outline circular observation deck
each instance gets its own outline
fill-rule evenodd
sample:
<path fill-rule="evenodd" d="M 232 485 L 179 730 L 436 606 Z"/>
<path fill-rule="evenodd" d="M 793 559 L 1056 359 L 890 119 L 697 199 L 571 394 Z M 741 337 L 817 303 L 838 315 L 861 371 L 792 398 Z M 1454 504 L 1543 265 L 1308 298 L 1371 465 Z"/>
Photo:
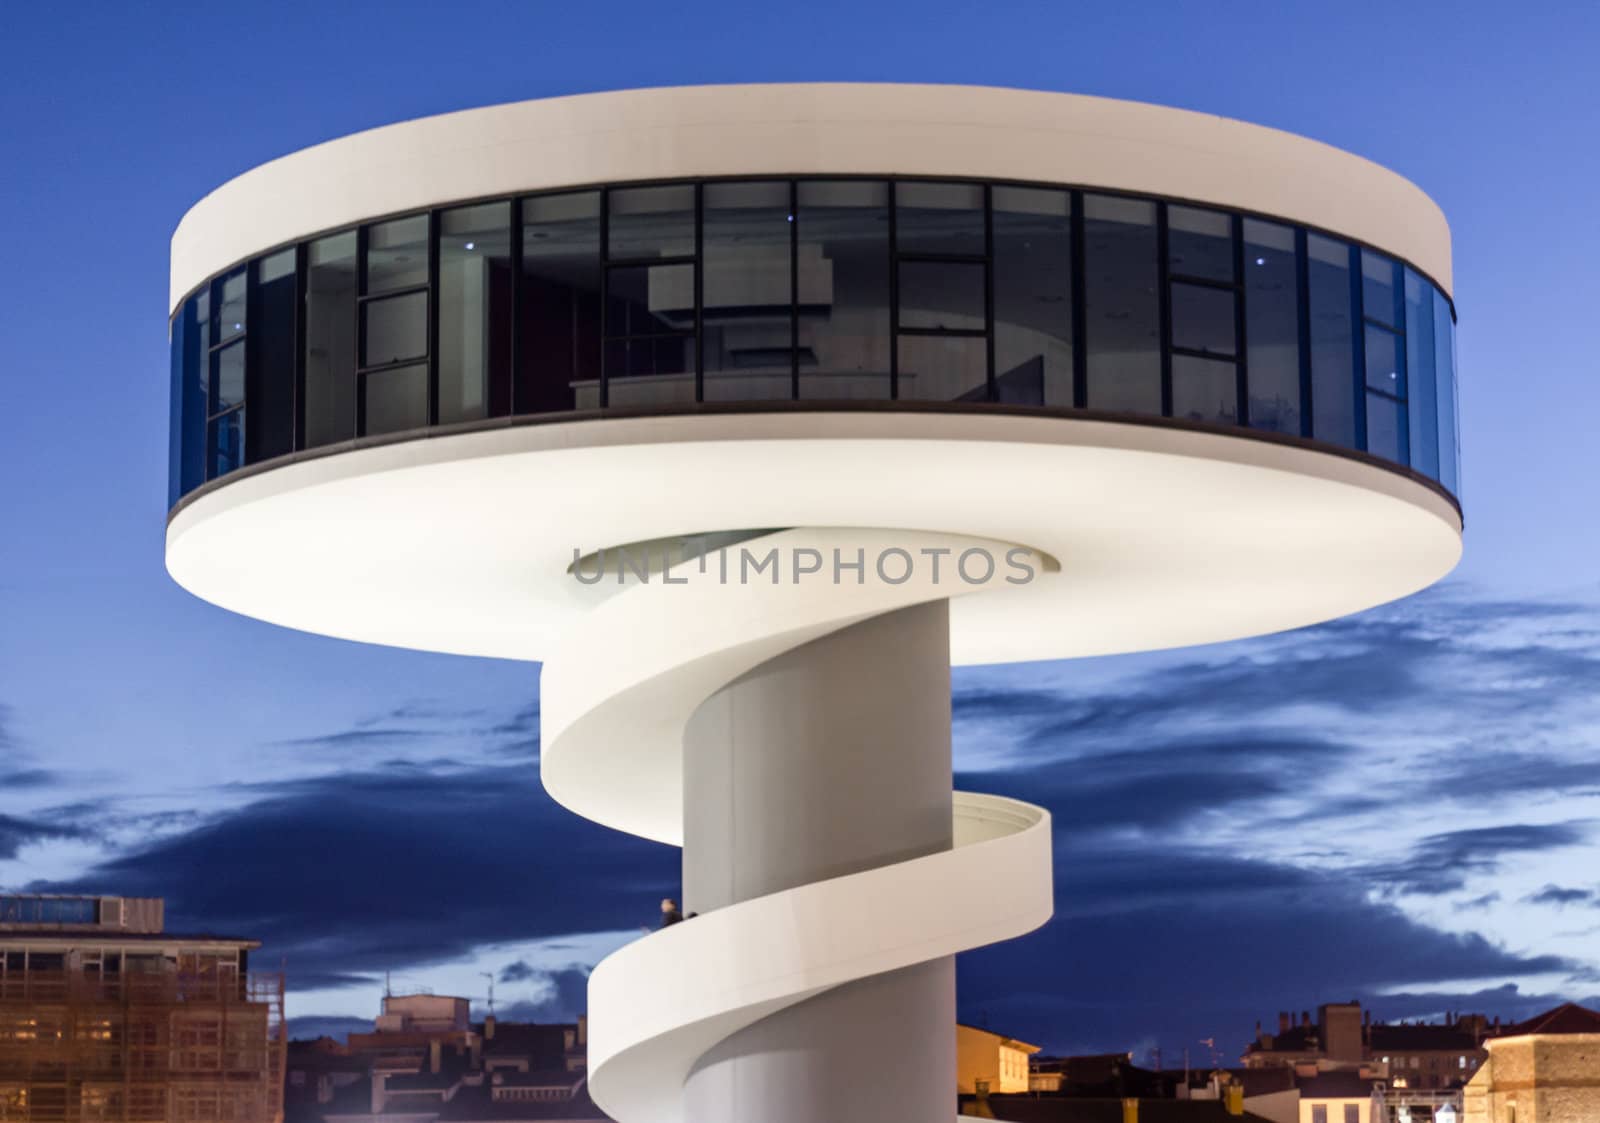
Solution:
<path fill-rule="evenodd" d="M 170 572 L 184 587 L 224 607 L 289 626 L 365 642 L 536 660 L 609 592 L 571 580 L 572 558 L 625 543 L 752 528 L 849 527 L 970 535 L 1039 549 L 1060 565 L 1025 588 L 984 591 L 951 602 L 952 656 L 959 663 L 1107 653 L 1227 639 L 1320 621 L 1411 593 L 1444 576 L 1460 555 L 1449 234 L 1439 210 L 1413 185 L 1359 158 L 1280 132 L 1195 113 L 1068 95 L 938 86 L 779 85 L 627 91 L 514 104 L 409 122 L 330 142 L 271 162 L 219 188 L 186 215 L 173 240 Z"/>

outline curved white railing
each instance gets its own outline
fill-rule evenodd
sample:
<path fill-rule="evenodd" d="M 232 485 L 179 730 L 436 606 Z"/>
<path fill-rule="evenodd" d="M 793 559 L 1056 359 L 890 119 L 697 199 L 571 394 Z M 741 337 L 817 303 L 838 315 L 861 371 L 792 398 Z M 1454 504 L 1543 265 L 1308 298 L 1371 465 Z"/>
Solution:
<path fill-rule="evenodd" d="M 721 1040 L 771 1014 L 841 984 L 1019 936 L 1043 924 L 1052 913 L 1050 820 L 1043 808 L 1001 797 L 959 792 L 952 797 L 954 844 L 950 850 L 805 885 L 723 907 L 635 941 L 599 963 L 589 982 L 589 1085 L 596 1102 L 621 1123 L 679 1123 L 682 1087 L 696 1061 Z M 689 562 L 673 567 L 674 586 L 654 581 L 626 585 L 590 613 L 583 627 L 544 665 L 541 768 L 546 788 L 562 803 L 591 819 L 648 838 L 682 844 L 682 746 L 685 725 L 699 704 L 740 675 L 793 647 L 884 612 L 989 587 L 934 577 L 926 568 L 907 581 L 727 583 L 713 566 Z M 855 529 L 800 529 L 764 536 L 758 543 L 787 559 L 798 550 L 876 550 L 885 536 Z M 960 551 L 975 545 L 1004 554 L 1009 545 L 943 534 L 894 534 L 894 545 L 914 553 L 923 547 Z M 951 909 L 951 900 L 979 902 L 976 908 Z"/>

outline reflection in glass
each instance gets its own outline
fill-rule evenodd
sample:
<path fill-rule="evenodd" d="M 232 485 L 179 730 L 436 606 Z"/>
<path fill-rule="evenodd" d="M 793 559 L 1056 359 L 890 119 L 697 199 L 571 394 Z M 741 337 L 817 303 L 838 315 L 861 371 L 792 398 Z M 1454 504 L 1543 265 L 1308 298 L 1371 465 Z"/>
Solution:
<path fill-rule="evenodd" d="M 171 328 L 171 443 L 169 453 L 169 506 L 205 482 L 206 427 L 209 371 L 206 359 L 209 317 L 209 297 L 205 288 L 182 305 L 173 320 Z"/>
<path fill-rule="evenodd" d="M 1231 424 L 1237 422 L 1237 370 L 1234 362 L 1179 354 L 1173 354 L 1172 361 L 1173 416 L 1184 419 Z"/>
<path fill-rule="evenodd" d="M 366 293 L 376 293 L 426 284 L 428 280 L 428 219 L 426 215 L 417 215 L 376 224 L 368 228 L 366 262 Z"/>
<path fill-rule="evenodd" d="M 1363 249 L 1361 253 L 1362 274 L 1363 314 L 1365 318 L 1396 328 L 1403 327 L 1402 310 L 1400 304 L 1399 268 L 1396 262 L 1371 250 Z"/>
<path fill-rule="evenodd" d="M 244 435 L 245 410 L 243 406 L 211 419 L 208 425 L 208 478 L 216 478 L 243 466 L 245 462 Z"/>
<path fill-rule="evenodd" d="M 899 320 L 901 328 L 924 328 L 984 331 L 985 267 L 980 263 L 962 263 L 907 260 L 899 263 Z"/>
<path fill-rule="evenodd" d="M 615 260 L 693 255 L 694 247 L 694 186 L 682 185 L 611 190 L 608 194 L 609 241 L 608 257 Z"/>
<path fill-rule="evenodd" d="M 364 390 L 364 436 L 405 431 L 426 426 L 428 418 L 428 376 L 426 363 L 369 372 L 362 375 Z"/>
<path fill-rule="evenodd" d="M 886 399 L 890 397 L 890 354 L 888 210 L 888 184 L 874 181 L 810 181 L 798 183 L 798 270 L 801 276 L 799 378 L 802 399 Z"/>
<path fill-rule="evenodd" d="M 1313 233 L 1307 236 L 1313 422 L 1312 437 L 1353 448 L 1357 445 L 1354 410 L 1358 385 L 1354 358 L 1352 302 L 1348 245 Z"/>
<path fill-rule="evenodd" d="M 994 336 L 997 400 L 1007 403 L 1070 407 L 1073 403 L 1071 197 L 1067 192 L 998 186 L 992 189 Z"/>
<path fill-rule="evenodd" d="M 1175 282 L 1171 286 L 1171 325 L 1173 346 L 1220 356 L 1234 357 L 1236 350 L 1235 298 L 1233 290 Z"/>
<path fill-rule="evenodd" d="M 1301 401 L 1298 302 L 1299 277 L 1293 228 L 1248 218 L 1243 221 L 1249 425 L 1253 427 L 1293 435 L 1301 435 Z"/>
<path fill-rule="evenodd" d="M 439 265 L 439 314 L 438 335 L 439 423 L 446 424 L 503 414 L 509 411 L 509 379 L 511 312 L 510 203 L 500 202 L 445 211 L 440 216 L 438 245 Z"/>
<path fill-rule="evenodd" d="M 363 336 L 362 366 L 371 367 L 420 357 L 426 355 L 427 339 L 427 293 L 420 291 L 399 296 L 369 300 L 362 304 Z"/>
<path fill-rule="evenodd" d="M 221 413 L 245 403 L 245 344 L 241 341 L 216 350 L 211 356 L 213 367 L 211 396 L 208 411 L 213 415 Z"/>
<path fill-rule="evenodd" d="M 296 251 L 291 248 L 262 259 L 257 268 L 256 308 L 258 319 L 252 332 L 253 368 L 247 372 L 247 393 L 251 406 L 246 443 L 247 460 L 254 463 L 293 451 L 295 371 Z"/>
<path fill-rule="evenodd" d="M 246 329 L 247 299 L 247 280 L 245 270 L 241 269 L 221 281 L 216 320 L 216 341 L 221 342 L 241 333 Z"/>
<path fill-rule="evenodd" d="M 599 407 L 600 364 L 600 208 L 598 191 L 526 198 L 522 203 L 523 251 L 519 317 L 521 337 L 513 412 L 527 414 Z"/>
<path fill-rule="evenodd" d="M 1171 204 L 1168 208 L 1168 244 L 1169 268 L 1172 275 L 1227 282 L 1235 280 L 1231 216 L 1225 213 Z"/>
<path fill-rule="evenodd" d="M 1440 475 L 1440 458 L 1435 366 L 1435 344 L 1431 286 L 1410 269 L 1405 269 L 1404 276 L 1407 387 L 1410 458 L 1411 465 L 1436 481 Z"/>
<path fill-rule="evenodd" d="M 902 336 L 899 340 L 898 361 L 898 398 L 904 400 L 961 401 L 987 401 L 987 345 L 982 337 Z"/>
<path fill-rule="evenodd" d="M 703 190 L 703 327 L 704 399 L 709 401 L 789 399 L 793 393 L 793 300 L 790 255 L 791 221 L 789 183 L 771 182 L 707 184 Z M 802 299 L 819 297 L 815 269 L 801 277 Z"/>
<path fill-rule="evenodd" d="M 677 335 L 607 340 L 604 352 L 610 405 L 636 408 L 692 402 L 694 398 L 694 342 L 692 336 Z"/>
<path fill-rule="evenodd" d="M 608 269 L 607 335 L 612 336 L 650 335 L 694 330 L 694 267 L 691 263 L 654 266 L 619 266 Z"/>
<path fill-rule="evenodd" d="M 1085 295 L 1088 395 L 1088 408 L 1160 414 L 1162 405 L 1157 270 L 1156 207 L 1153 202 L 1109 196 L 1085 195 Z"/>
<path fill-rule="evenodd" d="M 984 255 L 983 186 L 976 184 L 920 182 L 902 182 L 895 186 L 897 250 L 904 253 Z"/>
<path fill-rule="evenodd" d="M 1406 398 L 1405 374 L 1401 360 L 1401 341 L 1395 333 L 1371 324 L 1365 326 L 1364 341 L 1364 351 L 1367 386 L 1398 398 Z"/>
<path fill-rule="evenodd" d="M 1400 464 L 1407 464 L 1407 446 L 1406 407 L 1403 403 L 1382 394 L 1369 392 L 1366 397 L 1367 452 Z"/>
<path fill-rule="evenodd" d="M 1435 290 L 1433 295 L 1434 311 L 1435 372 L 1438 402 L 1438 429 L 1440 456 L 1440 481 L 1453 495 L 1460 496 L 1458 427 L 1457 422 L 1457 391 L 1455 359 L 1454 320 L 1450 306 L 1443 294 Z"/>
<path fill-rule="evenodd" d="M 356 234 L 352 231 L 311 242 L 307 250 L 305 400 L 304 409 L 305 447 L 312 448 L 347 439 L 355 434 L 356 308 Z"/>

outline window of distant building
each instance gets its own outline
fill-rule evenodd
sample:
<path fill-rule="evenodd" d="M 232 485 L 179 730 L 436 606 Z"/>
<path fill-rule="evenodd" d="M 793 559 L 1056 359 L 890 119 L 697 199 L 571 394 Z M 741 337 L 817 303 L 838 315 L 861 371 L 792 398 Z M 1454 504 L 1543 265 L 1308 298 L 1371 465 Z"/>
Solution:
<path fill-rule="evenodd" d="M 1312 1123 L 1328 1123 L 1328 1110 L 1326 1105 L 1318 1104 L 1312 1106 Z"/>
<path fill-rule="evenodd" d="M 1344 1123 L 1360 1123 L 1360 1109 L 1358 1104 L 1346 1104 L 1344 1107 Z"/>

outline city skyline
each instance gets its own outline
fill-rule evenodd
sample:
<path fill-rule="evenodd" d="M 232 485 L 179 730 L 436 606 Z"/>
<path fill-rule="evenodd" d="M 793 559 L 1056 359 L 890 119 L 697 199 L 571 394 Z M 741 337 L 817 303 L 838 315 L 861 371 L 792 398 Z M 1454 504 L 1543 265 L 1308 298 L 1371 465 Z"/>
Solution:
<path fill-rule="evenodd" d="M 178 924 L 244 930 L 287 959 L 297 1017 L 361 1017 L 386 970 L 443 990 L 479 990 L 483 969 L 502 979 L 501 1002 L 570 1017 L 583 968 L 651 922 L 653 900 L 676 887 L 676 854 L 571 819 L 538 788 L 535 675 L 530 667 L 365 648 L 273 629 L 188 599 L 162 573 L 157 527 L 165 489 L 165 340 L 160 331 L 166 236 L 196 193 L 265 158 L 363 126 L 485 102 L 611 86 L 789 77 L 988 81 L 1131 97 L 1258 120 L 1341 145 L 1408 175 L 1440 202 L 1454 229 L 1460 336 L 1467 560 L 1442 589 L 1347 620 L 1266 639 L 1145 656 L 955 673 L 957 784 L 1044 802 L 1057 818 L 1057 920 L 1013 946 L 963 957 L 960 1011 L 1065 1053 L 1238 1036 L 1268 1010 L 1358 997 L 1395 1017 L 1481 1008 L 1511 1016 L 1600 993 L 1600 887 L 1590 870 L 1600 767 L 1595 758 L 1593 530 L 1574 518 L 1562 482 L 1592 478 L 1596 451 L 1577 426 L 1596 396 L 1578 340 L 1581 240 L 1559 241 L 1554 224 L 1574 220 L 1589 151 L 1551 167 L 1536 215 L 1508 205 L 1505 179 L 1542 139 L 1453 73 L 1421 66 L 1385 104 L 1429 85 L 1455 92 L 1450 120 L 1377 128 L 1379 100 L 1325 92 L 1262 102 L 1263 75 L 1210 81 L 1163 39 L 1170 74 L 1125 74 L 1108 60 L 1133 58 L 1131 35 L 1100 27 L 1106 58 L 1082 57 L 1070 84 L 1042 68 L 954 60 L 956 37 L 921 28 L 929 53 L 914 65 L 843 52 L 739 64 L 690 51 L 671 63 L 554 52 L 542 78 L 454 61 L 399 97 L 384 89 L 350 97 L 352 71 L 301 86 L 265 74 L 266 96 L 229 129 L 210 107 L 198 114 L 204 143 L 176 143 L 171 122 L 205 87 L 180 67 L 162 76 L 113 52 L 113 27 L 77 28 L 103 66 L 61 95 L 54 132 L 26 130 L 6 142 L 35 153 L 7 216 L 19 258 L 37 263 L 37 280 L 6 271 L 7 369 L 25 372 L 4 448 L 9 526 L 21 527 L 0 567 L 11 624 L 0 652 L 0 884 L 166 896 Z M 103 248 L 106 302 L 86 324 L 68 298 Z M 1521 97 L 1569 98 L 1568 122 L 1593 94 L 1555 67 Z M 22 25 L 14 38 L 24 80 L 52 56 L 47 29 Z M 1266 21 L 1263 43 L 1358 30 Z M 1482 64 L 1497 45 L 1454 27 L 1458 55 Z M 400 11 L 391 49 L 415 53 L 418 11 Z M 181 58 L 208 59 L 188 28 L 160 27 Z M 1266 71 L 1328 73 L 1318 59 L 1282 57 Z M 21 122 L 40 89 L 6 93 L 8 119 Z M 114 174 L 117 155 L 160 173 L 130 184 Z M 719 17 L 727 35 L 753 34 L 752 18 Z M 128 105 L 94 84 L 132 79 Z M 74 219 L 65 229 L 28 220 L 59 209 Z M 128 196 L 119 218 L 106 213 L 108 186 Z M 304 62 L 330 49 L 313 35 Z"/>

